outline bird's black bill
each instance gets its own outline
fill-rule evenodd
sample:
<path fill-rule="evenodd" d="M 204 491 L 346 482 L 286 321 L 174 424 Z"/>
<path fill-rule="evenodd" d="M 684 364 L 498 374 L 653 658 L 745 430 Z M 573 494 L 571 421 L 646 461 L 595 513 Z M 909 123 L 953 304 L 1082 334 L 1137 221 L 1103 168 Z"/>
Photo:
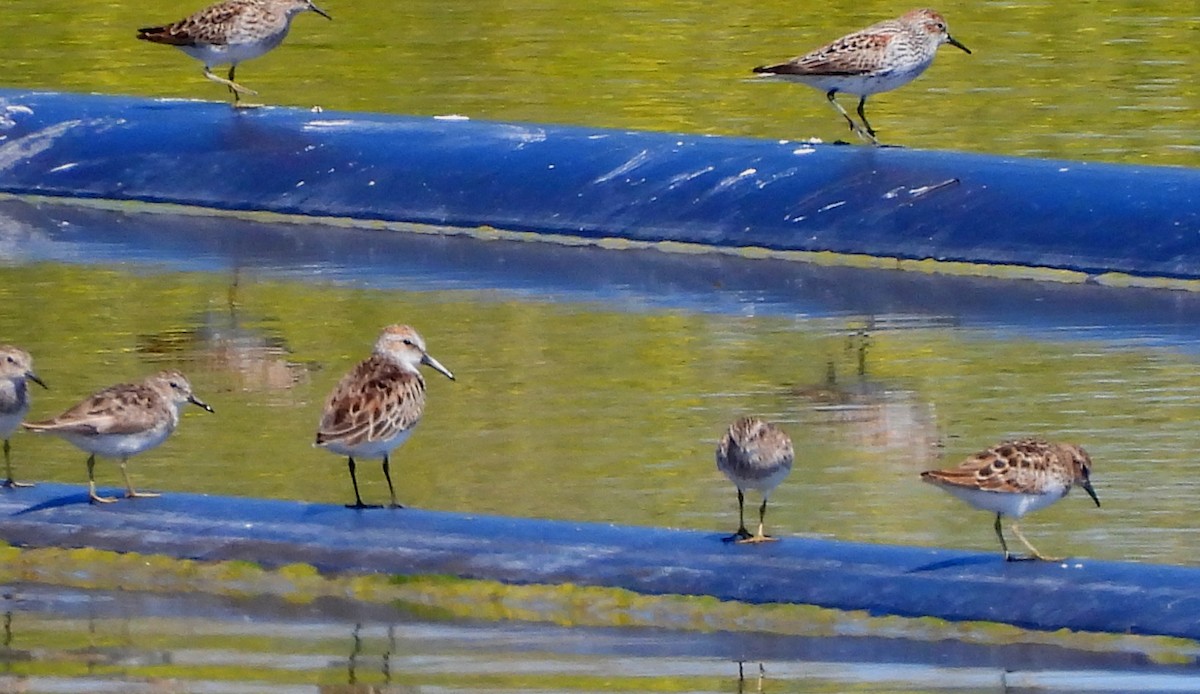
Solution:
<path fill-rule="evenodd" d="M 210 413 L 215 413 L 214 409 L 210 406 L 202 401 L 201 401 L 193 396 L 188 398 L 189 402 L 205 410 Z"/>
<path fill-rule="evenodd" d="M 312 11 L 324 17 L 329 20 L 332 20 L 332 17 L 326 12 L 318 7 L 314 4 L 310 2 L 309 7 Z"/>
<path fill-rule="evenodd" d="M 1099 500 L 1090 483 L 1085 481 L 1081 485 L 1088 494 L 1092 499 L 1097 507 L 1101 506 L 1100 500 Z"/>
<path fill-rule="evenodd" d="M 947 43 L 956 47 L 960 49 L 968 54 L 972 54 L 972 51 L 963 44 L 958 41 L 952 37 L 947 36 Z"/>
<path fill-rule="evenodd" d="M 36 375 L 31 372 L 28 372 L 25 374 L 27 379 L 32 381 L 43 387 L 45 389 L 49 389 L 45 382 Z"/>

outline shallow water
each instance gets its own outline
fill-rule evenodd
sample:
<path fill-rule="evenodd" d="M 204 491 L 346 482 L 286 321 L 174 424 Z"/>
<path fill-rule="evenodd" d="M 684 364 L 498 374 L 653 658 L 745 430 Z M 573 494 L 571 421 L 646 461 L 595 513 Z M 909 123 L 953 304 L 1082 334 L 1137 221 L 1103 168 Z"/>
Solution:
<path fill-rule="evenodd" d="M 615 692 L 628 691 L 751 692 L 944 691 L 948 692 L 1043 691 L 1189 691 L 1200 685 L 1193 665 L 1155 663 L 1144 655 L 1028 645 L 992 645 L 865 636 L 807 637 L 731 632 L 689 633 L 647 628 L 568 628 L 550 625 L 453 620 L 377 606 L 370 608 L 329 599 L 301 605 L 279 600 L 52 589 L 30 584 L 7 585 L 0 606 L 0 690 L 28 692 L 260 692 L 264 694 L 402 692 Z"/>
<path fill-rule="evenodd" d="M 749 80 L 753 66 L 785 59 L 871 23 L 896 16 L 909 6 L 871 0 L 836 7 L 742 0 L 721 3 L 614 0 L 580 3 L 513 0 L 461 3 L 436 1 L 324 0 L 334 22 L 310 14 L 299 17 L 282 48 L 238 68 L 238 81 L 261 92 L 256 99 L 271 104 L 422 115 L 457 114 L 478 118 L 775 138 L 854 139 L 819 91 L 802 86 Z M 1200 24 L 1195 3 L 1166 0 L 990 1 L 947 0 L 938 4 L 955 37 L 973 50 L 973 56 L 946 46 L 924 77 L 900 90 L 870 98 L 868 112 L 883 141 L 904 146 L 1137 163 L 1200 165 L 1200 42 L 1194 40 Z M 223 88 L 204 79 L 198 63 L 175 49 L 134 40 L 136 28 L 175 20 L 204 6 L 207 0 L 162 0 L 150 3 L 7 0 L 0 16 L 0 61 L 5 67 L 2 86 L 222 100 Z"/>

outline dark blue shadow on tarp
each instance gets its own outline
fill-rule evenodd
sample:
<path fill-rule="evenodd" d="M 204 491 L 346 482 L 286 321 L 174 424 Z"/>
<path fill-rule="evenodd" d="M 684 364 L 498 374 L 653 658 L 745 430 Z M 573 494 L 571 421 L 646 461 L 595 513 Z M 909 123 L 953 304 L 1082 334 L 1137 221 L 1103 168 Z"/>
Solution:
<path fill-rule="evenodd" d="M 571 584 L 620 588 L 647 594 L 697 595 L 755 603 L 796 603 L 885 615 L 999 622 L 1039 630 L 1071 630 L 1200 638 L 1200 569 L 1074 559 L 1062 563 L 1004 562 L 999 555 L 788 537 L 777 543 L 756 546 L 726 545 L 718 533 L 490 516 L 475 516 L 413 509 L 353 511 L 339 506 L 171 493 L 161 498 L 128 500 L 105 506 L 54 502 L 78 499 L 82 487 L 42 483 L 34 488 L 0 492 L 0 539 L 19 546 L 91 547 L 104 550 L 155 553 L 196 560 L 247 560 L 271 567 L 302 561 L 326 572 L 447 575 L 520 584 Z"/>
<path fill-rule="evenodd" d="M 353 113 L 322 113 L 280 108 L 233 110 L 226 104 L 0 90 L 0 192 L 176 203 L 216 208 L 509 229 L 552 234 L 863 255 L 1071 269 L 1091 273 L 1114 271 L 1175 278 L 1200 278 L 1200 170 L 994 157 L 959 153 L 801 143 Z"/>
<path fill-rule="evenodd" d="M 466 236 L 395 233 L 335 227 L 315 222 L 287 224 L 204 215 L 95 209 L 71 201 L 0 199 L 0 261 L 28 264 L 48 261 L 84 265 L 120 264 L 228 274 L 232 283 L 245 276 L 274 276 L 299 281 L 422 291 L 470 290 L 561 302 L 592 302 L 629 311 L 676 310 L 716 314 L 845 317 L 870 330 L 937 327 L 990 328 L 1006 338 L 1038 332 L 1063 340 L 1137 341 L 1187 352 L 1200 351 L 1200 292 L 1112 287 L 1089 283 L 1037 282 L 818 265 L 774 259 L 751 259 L 720 253 L 694 255 L 644 249 L 615 252 L 595 247 L 499 240 L 482 241 Z"/>

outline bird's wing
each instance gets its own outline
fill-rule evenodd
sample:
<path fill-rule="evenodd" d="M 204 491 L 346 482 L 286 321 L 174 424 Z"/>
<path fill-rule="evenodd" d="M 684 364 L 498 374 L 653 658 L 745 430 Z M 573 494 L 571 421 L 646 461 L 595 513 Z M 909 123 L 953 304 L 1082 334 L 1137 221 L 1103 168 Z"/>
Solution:
<path fill-rule="evenodd" d="M 26 428 L 36 431 L 71 433 L 90 435 L 139 433 L 152 428 L 157 424 L 156 409 L 161 407 L 160 396 L 152 389 L 140 384 L 121 384 L 95 393 L 57 417 L 39 422 L 26 423 Z"/>
<path fill-rule="evenodd" d="M 335 442 L 350 446 L 373 441 L 387 440 L 416 424 L 420 419 L 424 403 L 425 389 L 423 380 L 419 374 L 406 371 L 382 357 L 373 356 L 361 363 L 340 381 L 327 400 L 316 438 L 317 446 Z"/>
<path fill-rule="evenodd" d="M 229 25 L 233 24 L 241 13 L 236 2 L 223 2 L 200 11 L 186 18 L 167 25 L 139 29 L 136 38 L 162 44 L 180 46 L 195 46 L 199 44 L 216 45 L 224 45 L 227 41 Z"/>
<path fill-rule="evenodd" d="M 922 478 L 927 481 L 949 486 L 963 487 L 1002 492 L 1015 492 L 1024 490 L 1023 478 L 1037 468 L 1043 467 L 1049 446 L 1041 441 L 1029 439 L 1020 441 L 1002 443 L 970 456 L 956 467 L 947 469 L 922 472 Z"/>
<path fill-rule="evenodd" d="M 812 75 L 847 76 L 863 74 L 871 71 L 870 66 L 858 58 L 866 50 L 883 50 L 891 40 L 891 35 L 868 33 L 864 31 L 849 35 L 808 53 L 785 62 L 773 65 L 757 67 L 753 72 L 780 75 Z"/>

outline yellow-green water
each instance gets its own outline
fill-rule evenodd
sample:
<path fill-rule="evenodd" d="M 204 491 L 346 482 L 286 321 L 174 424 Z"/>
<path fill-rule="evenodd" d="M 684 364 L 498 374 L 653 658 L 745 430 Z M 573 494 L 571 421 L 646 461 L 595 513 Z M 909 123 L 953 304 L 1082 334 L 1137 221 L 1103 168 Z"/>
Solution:
<path fill-rule="evenodd" d="M 877 1 L 821 5 L 741 0 L 720 3 L 613 0 L 585 3 L 516 0 L 472 2 L 325 0 L 332 22 L 310 13 L 299 17 L 283 47 L 238 69 L 239 81 L 261 92 L 258 100 L 273 104 L 423 115 L 455 113 L 479 118 L 776 138 L 849 138 L 844 124 L 818 91 L 800 85 L 756 83 L 749 79 L 751 67 L 793 56 L 850 31 L 903 12 L 909 6 Z M 1194 166 L 1200 163 L 1200 18 L 1193 3 L 1162 0 L 983 2 L 954 1 L 936 6 L 947 18 L 954 36 L 975 51 L 972 56 L 947 47 L 918 82 L 869 100 L 869 116 L 886 142 L 921 148 L 946 148 L 1007 154 Z M 7 0 L 0 18 L 0 63 L 5 66 L 2 86 L 221 100 L 224 89 L 202 78 L 199 64 L 177 50 L 134 40 L 136 28 L 173 21 L 203 6 L 205 0 L 161 0 L 151 3 Z"/>

